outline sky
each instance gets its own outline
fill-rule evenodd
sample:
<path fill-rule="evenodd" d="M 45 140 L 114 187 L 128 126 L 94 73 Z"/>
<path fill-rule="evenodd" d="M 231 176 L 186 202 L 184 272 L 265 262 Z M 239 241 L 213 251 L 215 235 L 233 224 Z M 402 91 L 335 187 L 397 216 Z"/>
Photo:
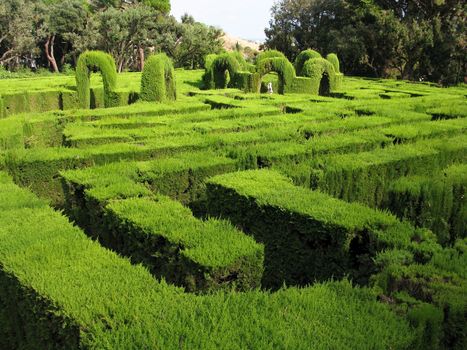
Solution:
<path fill-rule="evenodd" d="M 273 0 L 171 0 L 172 14 L 179 20 L 181 16 L 185 13 L 192 15 L 196 21 L 219 27 L 229 34 L 240 38 L 258 41 L 263 41 L 265 38 L 264 30 L 268 25 L 270 17 L 270 10 L 275 1 Z"/>

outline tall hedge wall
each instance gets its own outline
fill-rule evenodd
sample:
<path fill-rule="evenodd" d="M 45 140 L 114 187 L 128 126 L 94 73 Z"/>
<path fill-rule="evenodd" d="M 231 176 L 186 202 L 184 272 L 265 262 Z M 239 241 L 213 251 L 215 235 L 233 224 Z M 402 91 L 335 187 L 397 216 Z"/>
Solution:
<path fill-rule="evenodd" d="M 111 107 L 116 105 L 115 100 L 114 91 L 116 87 L 117 79 L 117 74 L 114 60 L 111 55 L 105 53 L 100 51 L 87 51 L 79 56 L 76 68 L 76 81 L 80 107 L 86 109 L 90 108 L 91 97 L 90 92 L 90 74 L 95 68 L 101 71 L 104 88 L 104 97 L 105 107 Z"/>
<path fill-rule="evenodd" d="M 333 53 L 331 53 L 326 56 L 326 60 L 330 62 L 333 66 L 335 70 L 336 73 L 340 73 L 340 63 L 337 55 Z"/>
<path fill-rule="evenodd" d="M 141 89 L 140 98 L 145 101 L 156 101 L 161 102 L 167 100 L 176 100 L 176 89 L 174 69 L 171 59 L 166 54 L 162 53 L 149 57 L 145 64 L 142 75 L 141 82 Z"/>

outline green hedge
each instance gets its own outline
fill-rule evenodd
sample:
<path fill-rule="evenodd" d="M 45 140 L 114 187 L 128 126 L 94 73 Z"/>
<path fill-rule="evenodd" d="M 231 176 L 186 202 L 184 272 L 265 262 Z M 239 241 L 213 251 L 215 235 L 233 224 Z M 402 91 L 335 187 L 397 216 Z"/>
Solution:
<path fill-rule="evenodd" d="M 313 348 L 340 348 L 407 349 L 415 338 L 407 322 L 393 314 L 386 305 L 377 302 L 373 291 L 365 288 L 354 288 L 346 281 L 317 284 L 309 288 L 287 288 L 274 293 L 255 291 L 243 293 L 216 293 L 206 296 L 184 294 L 178 289 L 157 281 L 143 267 L 134 265 L 89 239 L 60 214 L 45 207 L 17 209 L 13 203 L 7 210 L 0 210 L 0 347 L 6 349 L 150 349 L 154 348 L 173 349 L 181 346 L 192 349 L 221 348 L 243 348 L 262 349 L 276 347 L 291 348 L 299 350 Z M 9 191 L 10 199 L 16 196 L 15 191 Z"/>
<path fill-rule="evenodd" d="M 162 196 L 157 196 L 153 198 L 135 198 L 111 202 L 104 208 L 105 216 L 104 231 L 100 233 L 100 241 L 106 246 L 124 255 L 130 256 L 133 262 L 142 263 L 157 277 L 162 277 L 169 282 L 184 287 L 189 292 L 211 292 L 217 290 L 245 290 L 259 288 L 263 269 L 263 247 L 252 239 L 235 229 L 228 223 L 212 219 L 201 221 L 193 217 L 192 212 L 177 202 Z"/>
<path fill-rule="evenodd" d="M 391 182 L 402 176 L 421 175 L 439 170 L 455 162 L 466 161 L 466 147 L 467 143 L 466 136 L 461 135 L 449 138 L 439 138 L 420 141 L 416 143 L 390 147 L 369 152 L 332 156 L 316 161 L 312 173 L 312 188 L 318 188 L 336 197 L 349 201 L 358 201 L 372 207 L 380 207 L 387 199 L 387 191 Z"/>
<path fill-rule="evenodd" d="M 292 64 L 285 58 L 276 57 L 274 58 L 265 58 L 258 61 L 257 68 L 258 73 L 261 77 L 261 79 L 267 74 L 271 72 L 276 72 L 279 76 L 279 83 L 278 94 L 284 94 L 287 90 L 293 83 L 295 76 L 295 70 Z"/>
<path fill-rule="evenodd" d="M 311 49 L 308 49 L 301 52 L 300 53 L 296 58 L 294 62 L 294 66 L 296 71 L 297 76 L 302 76 L 302 72 L 305 62 L 306 62 L 310 59 L 317 58 L 322 58 L 321 54 L 320 53 L 316 51 Z"/>
<path fill-rule="evenodd" d="M 145 64 L 141 80 L 141 87 L 140 98 L 144 101 L 155 101 L 160 102 L 168 100 L 176 100 L 176 95 L 175 76 L 173 64 L 170 58 L 164 54 L 157 54 L 149 57 Z"/>
<path fill-rule="evenodd" d="M 212 63 L 210 69 L 206 70 L 205 77 L 203 78 L 205 82 L 205 87 L 208 89 L 223 89 L 227 88 L 232 77 L 242 68 L 240 64 L 235 57 L 228 53 L 224 53 L 217 56 Z"/>
<path fill-rule="evenodd" d="M 306 285 L 316 280 L 326 280 L 332 277 L 339 278 L 348 274 L 360 283 L 365 283 L 375 269 L 372 259 L 378 251 L 393 247 L 409 247 L 414 236 L 422 235 L 428 242 L 432 242 L 432 234 L 419 232 L 409 225 L 398 221 L 395 217 L 357 204 L 350 204 L 333 198 L 325 194 L 294 186 L 289 179 L 272 170 L 251 170 L 212 177 L 207 183 L 208 212 L 211 216 L 227 218 L 265 245 L 265 269 L 263 285 L 267 287 L 278 288 L 284 283 L 288 285 Z"/>
<path fill-rule="evenodd" d="M 467 241 L 465 239 L 456 241 L 452 247 L 437 250 L 426 264 L 419 264 L 414 261 L 412 254 L 402 251 L 387 251 L 378 256 L 376 262 L 382 271 L 372 278 L 373 284 L 381 289 L 383 298 L 390 301 L 398 314 L 405 314 L 414 328 L 414 332 L 417 340 L 412 346 L 417 349 L 465 349 L 467 342 L 467 301 L 464 294 L 467 289 L 467 276 L 465 267 L 467 263 Z"/>
<path fill-rule="evenodd" d="M 111 107 L 116 105 L 114 93 L 117 81 L 117 74 L 114 60 L 110 55 L 100 51 L 87 51 L 79 56 L 76 68 L 76 84 L 81 108 L 89 109 L 91 104 L 90 81 L 90 73 L 95 69 L 99 69 L 102 75 L 104 90 L 104 101 L 105 107 Z"/>
<path fill-rule="evenodd" d="M 404 177 L 397 180 L 391 185 L 388 191 L 387 202 L 382 205 L 389 209 L 399 217 L 408 219 L 417 226 L 427 227 L 437 234 L 439 242 L 444 245 L 453 244 L 457 238 L 465 238 L 466 234 L 465 226 L 467 215 L 467 165 L 463 164 L 449 166 L 441 172 L 435 173 L 432 177 L 422 176 Z"/>
<path fill-rule="evenodd" d="M 313 58 L 306 61 L 303 67 L 302 71 L 302 75 L 311 79 L 312 79 L 312 88 L 311 93 L 317 95 L 328 96 L 332 92 L 336 90 L 336 78 L 335 80 L 336 73 L 333 66 L 330 62 L 325 59 L 321 58 Z"/>
<path fill-rule="evenodd" d="M 267 50 L 262 52 L 261 52 L 257 55 L 256 60 L 256 65 L 258 66 L 261 61 L 265 59 L 278 58 L 286 58 L 286 56 L 281 52 L 277 50 Z"/>
<path fill-rule="evenodd" d="M 336 73 L 340 73 L 340 63 L 337 55 L 333 53 L 331 53 L 326 56 L 326 60 L 330 62 L 333 66 Z"/>

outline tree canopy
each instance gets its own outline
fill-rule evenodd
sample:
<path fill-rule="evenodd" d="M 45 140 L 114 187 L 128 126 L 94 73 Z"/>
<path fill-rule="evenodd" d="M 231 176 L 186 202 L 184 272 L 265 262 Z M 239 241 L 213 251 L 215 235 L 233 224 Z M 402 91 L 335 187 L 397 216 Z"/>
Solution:
<path fill-rule="evenodd" d="M 282 51 L 292 60 L 303 50 L 312 49 L 325 53 L 336 52 L 340 58 L 344 73 L 379 77 L 397 77 L 416 80 L 428 80 L 448 84 L 463 81 L 466 74 L 466 32 L 465 20 L 466 4 L 460 0 L 314 0 L 281 0 L 273 6 L 269 27 L 265 30 L 267 38 L 264 46 Z"/>

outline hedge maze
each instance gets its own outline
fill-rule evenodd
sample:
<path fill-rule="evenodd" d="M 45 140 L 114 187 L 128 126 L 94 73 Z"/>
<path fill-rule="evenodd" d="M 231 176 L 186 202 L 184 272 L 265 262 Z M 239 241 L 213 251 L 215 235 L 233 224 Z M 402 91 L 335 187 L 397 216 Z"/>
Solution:
<path fill-rule="evenodd" d="M 266 83 L 271 82 L 273 86 L 273 90 L 280 94 L 298 93 L 327 96 L 339 89 L 343 80 L 343 75 L 340 71 L 339 58 L 334 54 L 328 54 L 324 60 L 319 52 L 312 50 L 306 50 L 299 54 L 293 65 L 280 51 L 270 50 L 259 54 L 256 60 L 256 65 L 249 64 L 236 52 L 217 55 L 210 55 L 206 57 L 205 72 L 203 76 L 203 85 L 205 89 L 214 89 L 237 88 L 247 92 L 264 92 L 266 88 Z M 268 77 L 268 73 L 274 73 L 278 76 Z"/>
<path fill-rule="evenodd" d="M 466 205 L 467 115 L 464 86 L 441 89 L 429 84 L 341 77 L 338 57 L 307 50 L 292 64 L 278 51 L 266 51 L 259 56 L 257 65 L 248 64 L 237 53 L 206 57 L 206 72 L 175 70 L 165 55 L 149 57 L 143 73 L 116 74 L 112 61 L 104 53 L 88 52 L 80 58 L 75 85 L 74 77 L 0 80 L 0 349 L 465 349 L 467 345 L 467 270 Z M 270 77 L 275 85 L 273 94 L 259 93 Z"/>

